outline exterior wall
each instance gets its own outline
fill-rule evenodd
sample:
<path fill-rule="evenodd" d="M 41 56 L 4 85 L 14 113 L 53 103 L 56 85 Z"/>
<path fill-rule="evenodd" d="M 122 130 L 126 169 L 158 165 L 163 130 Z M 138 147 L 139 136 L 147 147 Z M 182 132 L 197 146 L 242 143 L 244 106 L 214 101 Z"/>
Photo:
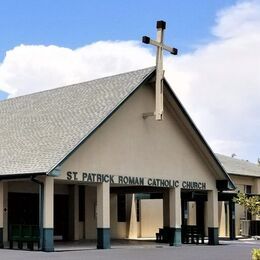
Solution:
<path fill-rule="evenodd" d="M 232 180 L 235 184 L 237 188 L 236 191 L 239 191 L 244 192 L 244 186 L 247 185 L 252 186 L 252 193 L 256 194 L 260 194 L 260 190 L 257 185 L 260 185 L 260 175 L 259 178 L 247 176 L 243 176 L 235 175 L 230 175 L 230 176 Z M 229 236 L 229 208 L 225 214 L 224 206 L 224 202 L 221 203 L 223 204 L 219 207 L 221 208 L 222 212 L 220 216 L 220 236 Z M 236 220 L 235 221 L 236 229 L 235 233 L 237 237 L 241 235 L 241 220 L 245 220 L 246 218 L 246 213 L 245 208 L 241 206 L 236 204 L 235 207 Z"/>
<path fill-rule="evenodd" d="M 219 236 L 221 237 L 225 237 L 229 235 L 229 232 L 226 231 L 228 231 L 227 227 L 228 223 L 228 212 L 225 212 L 225 202 L 221 201 L 219 203 Z"/>
<path fill-rule="evenodd" d="M 8 184 L 8 192 L 25 193 L 38 193 L 38 184 L 32 182 L 28 180 L 29 181 L 9 181 Z M 58 184 L 56 182 L 54 186 L 55 194 L 69 194 L 68 185 L 64 184 Z"/>
<path fill-rule="evenodd" d="M 26 193 L 38 193 L 38 184 L 36 184 L 30 181 L 12 181 L 8 182 L 8 192 Z"/>
<path fill-rule="evenodd" d="M 239 191 L 244 192 L 244 186 L 247 185 L 253 186 L 252 187 L 252 191 L 254 194 L 254 189 L 256 188 L 257 182 L 257 178 L 246 176 L 231 175 L 231 177 L 237 187 L 237 189 L 235 190 Z M 237 236 L 241 235 L 241 220 L 245 220 L 246 219 L 245 208 L 239 205 L 237 205 L 235 206 L 236 216 L 236 222 L 235 220 L 236 226 L 236 234 Z M 260 179 L 259 177 L 258 179 Z"/>
<path fill-rule="evenodd" d="M 196 203 L 192 201 L 189 201 L 188 204 L 188 219 L 187 224 L 190 225 L 196 225 Z"/>
<path fill-rule="evenodd" d="M 151 199 L 153 200 L 146 199 L 142 199 L 144 200 L 140 200 L 141 208 L 141 217 L 140 221 L 141 229 L 141 237 L 144 238 L 154 238 L 159 229 L 163 227 L 163 203 L 162 199 Z"/>
<path fill-rule="evenodd" d="M 256 178 L 247 176 L 230 175 L 233 181 L 237 187 L 237 191 L 240 190 L 242 192 L 244 192 L 244 185 L 251 185 L 253 188 L 256 181 Z M 259 178 L 260 180 L 260 175 Z"/>
<path fill-rule="evenodd" d="M 256 194 L 260 194 L 260 175 L 259 178 L 256 179 L 253 186 L 253 193 Z"/>
<path fill-rule="evenodd" d="M 153 116 L 143 120 L 142 113 L 154 111 L 154 92 L 150 86 L 143 86 L 130 98 L 126 101 L 124 105 L 116 112 L 92 135 L 65 161 L 61 167 L 61 175 L 55 178 L 55 183 L 66 180 L 66 184 L 74 183 L 67 181 L 67 171 L 95 173 L 152 178 L 159 178 L 172 179 L 182 181 L 188 181 L 205 182 L 207 189 L 211 190 L 215 189 L 216 183 L 216 177 L 212 169 L 208 166 L 208 162 L 204 158 L 184 126 L 180 122 L 172 108 L 165 107 L 164 121 L 155 121 Z M 97 191 L 95 186 L 87 186 L 85 197 L 85 223 L 76 223 L 78 238 L 84 237 L 88 239 L 96 238 L 96 229 L 97 225 L 96 214 Z M 110 222 L 112 238 L 124 238 L 128 236 L 129 228 L 129 217 L 126 222 L 118 223 L 116 215 L 117 211 L 116 207 L 117 203 L 115 194 L 111 194 L 110 201 L 111 210 L 110 211 Z M 9 192 L 30 192 L 34 193 L 38 192 L 38 188 L 36 184 L 27 182 L 9 182 Z M 158 202 L 159 204 L 150 208 L 155 209 L 153 221 L 162 221 L 162 210 L 158 210 L 163 204 Z M 55 193 L 69 194 L 68 185 L 55 185 Z M 149 234 L 145 230 L 145 224 L 147 222 L 138 224 L 138 233 L 143 236 Z M 143 201 L 141 207 L 147 208 L 148 201 Z M 162 227 L 164 223 L 158 222 L 156 228 Z M 141 222 L 148 217 L 144 215 L 141 218 Z M 144 209 L 141 214 L 147 214 Z"/>
<path fill-rule="evenodd" d="M 143 86 L 130 98 L 126 102 L 116 113 L 91 136 L 65 161 L 61 168 L 61 175 L 57 179 L 67 179 L 66 172 L 71 171 L 93 173 L 101 173 L 117 175 L 158 178 L 169 178 L 177 180 L 206 182 L 208 190 L 215 188 L 215 177 L 208 165 L 194 145 L 184 127 L 181 127 L 175 117 L 174 113 L 169 111 L 166 107 L 163 121 L 155 121 L 153 116 L 143 120 L 142 113 L 149 112 L 154 110 L 154 98 L 152 89 L 147 86 Z"/>
<path fill-rule="evenodd" d="M 181 181 L 206 182 L 206 189 L 213 190 L 216 186 L 216 175 L 210 167 L 208 162 L 202 155 L 200 150 L 195 144 L 190 134 L 182 124 L 175 113 L 174 109 L 168 107 L 170 102 L 166 103 L 165 112 L 163 121 L 155 121 L 153 116 L 143 120 L 142 113 L 154 111 L 154 90 L 149 86 L 143 86 L 132 95 L 121 107 L 76 150 L 61 166 L 61 175 L 55 179 L 60 180 L 67 180 L 67 172 L 108 174 L 118 176 L 132 176 L 150 178 L 171 179 Z M 111 213 L 110 217 L 111 221 L 110 225 L 112 238 L 126 238 L 129 234 L 129 211 L 127 214 L 128 218 L 126 223 L 118 223 L 116 213 L 116 197 L 111 194 Z M 86 212 L 87 219 L 85 225 L 85 238 L 96 238 L 96 220 L 91 209 L 90 213 Z M 90 209 L 95 207 L 96 196 L 93 192 L 86 197 L 86 209 Z M 144 236 L 144 225 L 141 223 L 136 226 L 141 236 Z M 161 222 L 160 227 L 164 226 Z"/>
<path fill-rule="evenodd" d="M 111 238 L 127 238 L 127 222 L 118 222 L 117 219 L 117 194 L 111 194 L 110 198 L 111 216 L 110 214 L 111 223 Z"/>

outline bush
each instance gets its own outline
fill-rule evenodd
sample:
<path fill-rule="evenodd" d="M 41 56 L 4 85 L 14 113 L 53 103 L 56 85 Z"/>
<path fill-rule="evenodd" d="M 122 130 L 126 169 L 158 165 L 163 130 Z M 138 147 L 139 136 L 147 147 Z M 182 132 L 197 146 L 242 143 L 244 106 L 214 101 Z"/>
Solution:
<path fill-rule="evenodd" d="M 238 191 L 237 197 L 234 198 L 233 201 L 238 204 L 245 207 L 248 211 L 252 213 L 252 215 L 259 216 L 260 216 L 260 197 L 259 195 L 249 196 L 243 193 L 239 192 Z"/>
<path fill-rule="evenodd" d="M 260 249 L 253 249 L 252 252 L 252 260 L 260 260 Z"/>

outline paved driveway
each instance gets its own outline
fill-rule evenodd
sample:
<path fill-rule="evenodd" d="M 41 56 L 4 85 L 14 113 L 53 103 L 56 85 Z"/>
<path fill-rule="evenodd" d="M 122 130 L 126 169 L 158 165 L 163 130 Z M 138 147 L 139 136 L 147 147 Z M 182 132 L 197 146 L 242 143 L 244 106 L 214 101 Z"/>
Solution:
<path fill-rule="evenodd" d="M 154 245 L 144 244 L 125 246 L 127 245 L 120 246 L 118 245 L 111 249 L 107 250 L 85 249 L 81 249 L 70 251 L 69 250 L 50 253 L 14 250 L 0 249 L 0 259 L 9 260 L 31 260 L 29 259 L 37 260 L 46 259 L 69 260 L 86 259 L 101 260 L 105 259 L 122 260 L 132 260 L 136 259 L 145 260 L 164 260 L 162 259 L 187 260 L 195 259 L 202 260 L 249 260 L 252 248 L 260 248 L 260 242 L 252 240 L 248 241 L 231 241 L 222 242 L 222 245 L 217 246 L 199 245 L 184 245 L 180 247 L 171 247 L 164 245 Z"/>

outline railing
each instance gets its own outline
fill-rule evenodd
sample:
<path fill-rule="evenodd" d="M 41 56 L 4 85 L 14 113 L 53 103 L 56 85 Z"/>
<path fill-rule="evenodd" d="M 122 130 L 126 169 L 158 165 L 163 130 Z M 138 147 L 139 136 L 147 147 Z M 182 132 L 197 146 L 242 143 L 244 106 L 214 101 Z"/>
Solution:
<path fill-rule="evenodd" d="M 189 243 L 194 244 L 194 243 L 198 244 L 200 243 L 204 244 L 204 235 L 203 228 L 199 227 L 195 225 L 182 225 L 182 243 Z"/>
<path fill-rule="evenodd" d="M 9 226 L 9 237 L 10 249 L 14 248 L 13 247 L 13 243 L 16 242 L 18 243 L 18 247 L 19 249 L 23 249 L 23 244 L 24 242 L 27 243 L 27 248 L 31 250 L 35 249 L 34 248 L 34 243 L 37 243 L 39 249 L 39 227 L 36 225 L 28 225 L 14 224 Z"/>

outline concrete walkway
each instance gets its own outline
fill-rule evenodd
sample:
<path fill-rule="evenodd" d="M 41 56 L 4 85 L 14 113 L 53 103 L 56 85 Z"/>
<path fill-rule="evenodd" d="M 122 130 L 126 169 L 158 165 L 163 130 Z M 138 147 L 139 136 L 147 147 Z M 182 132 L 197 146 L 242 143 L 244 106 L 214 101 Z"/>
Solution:
<path fill-rule="evenodd" d="M 217 246 L 199 245 L 183 245 L 179 247 L 170 247 L 167 245 L 161 244 L 149 243 L 142 241 L 137 243 L 127 244 L 121 243 L 117 245 L 112 245 L 112 249 L 106 250 L 99 250 L 87 248 L 74 247 L 72 252 L 69 248 L 65 248 L 65 252 L 62 247 L 56 252 L 48 253 L 33 251 L 8 250 L 4 249 L 0 250 L 0 259 L 11 260 L 27 260 L 55 259 L 69 260 L 86 259 L 101 260 L 105 259 L 122 260 L 132 260 L 136 259 L 149 260 L 161 260 L 165 259 L 188 260 L 194 259 L 203 260 L 242 260 L 251 259 L 250 257 L 252 248 L 260 248 L 260 241 L 253 240 L 225 241 L 221 241 L 221 245 Z"/>

